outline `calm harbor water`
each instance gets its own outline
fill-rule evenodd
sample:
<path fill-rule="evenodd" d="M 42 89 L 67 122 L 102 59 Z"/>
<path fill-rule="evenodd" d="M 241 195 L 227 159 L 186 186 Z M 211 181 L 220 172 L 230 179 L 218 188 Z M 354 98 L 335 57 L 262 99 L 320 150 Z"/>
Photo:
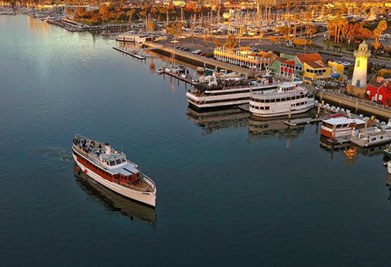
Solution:
<path fill-rule="evenodd" d="M 197 266 L 201 265 L 328 266 L 388 266 L 390 261 L 391 221 L 390 181 L 382 164 L 382 152 L 360 151 L 354 159 L 347 159 L 342 151 L 330 151 L 320 147 L 318 125 L 310 125 L 296 129 L 286 129 L 281 121 L 263 122 L 252 121 L 246 114 L 227 112 L 208 115 L 195 114 L 187 109 L 184 85 L 158 75 L 149 69 L 150 58 L 145 64 L 112 50 L 113 41 L 85 33 L 72 33 L 25 16 L 0 16 L 0 262 L 2 266 L 22 265 L 59 266 L 102 265 Z M 155 211 L 122 198 L 81 177 L 75 177 L 70 147 L 75 132 L 112 144 L 123 151 L 156 181 L 158 189 L 158 205 Z M 163 64 L 160 59 L 154 58 L 156 68 Z"/>

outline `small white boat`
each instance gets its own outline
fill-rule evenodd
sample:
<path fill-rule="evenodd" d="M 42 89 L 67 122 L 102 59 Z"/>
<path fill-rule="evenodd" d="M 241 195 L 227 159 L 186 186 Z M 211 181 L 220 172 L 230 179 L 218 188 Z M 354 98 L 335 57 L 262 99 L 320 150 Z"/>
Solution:
<path fill-rule="evenodd" d="M 205 69 L 205 68 L 202 67 L 198 67 L 196 68 L 197 72 L 202 73 L 204 73 Z"/>
<path fill-rule="evenodd" d="M 159 74 L 160 74 L 164 73 L 164 68 L 159 68 L 155 71 Z"/>
<path fill-rule="evenodd" d="M 386 124 L 388 125 L 379 125 L 371 127 L 364 127 L 364 128 L 353 131 L 351 138 L 351 142 L 360 146 L 365 147 L 373 146 L 391 142 L 391 124 Z"/>

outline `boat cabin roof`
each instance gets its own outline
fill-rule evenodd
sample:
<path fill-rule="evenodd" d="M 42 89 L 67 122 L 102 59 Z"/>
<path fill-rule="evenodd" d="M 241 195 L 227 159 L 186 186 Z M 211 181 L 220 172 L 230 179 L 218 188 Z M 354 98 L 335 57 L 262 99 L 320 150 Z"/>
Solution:
<path fill-rule="evenodd" d="M 365 124 L 365 121 L 364 121 L 360 119 L 354 119 L 343 117 L 334 117 L 336 118 L 331 118 L 323 121 L 331 125 L 339 125 L 352 123 L 359 124 Z"/>

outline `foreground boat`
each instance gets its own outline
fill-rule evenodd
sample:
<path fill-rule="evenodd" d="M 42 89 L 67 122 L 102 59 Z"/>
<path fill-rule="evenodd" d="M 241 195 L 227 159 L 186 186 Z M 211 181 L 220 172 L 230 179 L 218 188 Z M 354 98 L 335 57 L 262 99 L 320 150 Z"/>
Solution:
<path fill-rule="evenodd" d="M 80 171 L 80 167 L 74 166 L 74 175 L 76 178 L 76 182 L 79 187 L 88 195 L 92 197 L 100 202 L 108 209 L 114 212 L 118 212 L 127 217 L 131 219 L 136 219 L 150 223 L 153 225 L 156 223 L 156 212 L 154 208 L 141 204 L 137 202 L 124 197 L 110 190 L 98 183 L 87 175 Z"/>
<path fill-rule="evenodd" d="M 154 181 L 139 171 L 136 164 L 126 159 L 126 154 L 115 150 L 108 144 L 104 144 L 82 136 L 76 135 L 73 140 L 72 150 L 74 160 L 82 172 L 87 175 L 100 184 L 113 191 L 123 196 L 147 205 L 152 207 L 156 207 L 156 187 Z"/>

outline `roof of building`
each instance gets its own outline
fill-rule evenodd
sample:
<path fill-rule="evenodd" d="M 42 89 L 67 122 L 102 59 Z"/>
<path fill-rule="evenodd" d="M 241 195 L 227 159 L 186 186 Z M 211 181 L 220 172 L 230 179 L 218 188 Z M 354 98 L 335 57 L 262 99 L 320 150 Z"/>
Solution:
<path fill-rule="evenodd" d="M 324 68 L 326 67 L 324 63 L 322 62 L 324 61 L 315 61 L 313 62 L 308 62 L 304 63 L 315 69 L 320 68 Z"/>
<path fill-rule="evenodd" d="M 315 53 L 311 54 L 298 54 L 297 57 L 301 63 L 305 63 L 317 61 L 322 61 L 323 63 L 323 60 L 319 53 Z"/>
<path fill-rule="evenodd" d="M 384 85 L 384 84 L 388 82 L 389 81 L 383 80 L 379 80 L 375 77 L 376 78 L 373 78 L 369 81 L 368 86 L 372 86 L 378 88 L 379 88 Z"/>
<path fill-rule="evenodd" d="M 281 61 L 281 63 L 285 64 L 294 65 L 295 65 L 295 61 Z"/>

